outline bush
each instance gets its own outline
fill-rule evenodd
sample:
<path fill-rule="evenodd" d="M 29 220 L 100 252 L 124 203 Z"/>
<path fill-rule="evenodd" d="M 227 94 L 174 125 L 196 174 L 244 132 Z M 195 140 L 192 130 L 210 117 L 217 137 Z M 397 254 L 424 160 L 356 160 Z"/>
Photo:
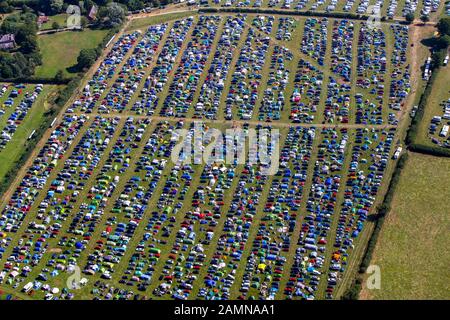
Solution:
<path fill-rule="evenodd" d="M 422 15 L 420 18 L 420 20 L 424 23 L 428 22 L 430 19 L 428 15 Z"/>
<path fill-rule="evenodd" d="M 58 22 L 56 21 L 52 23 L 52 29 L 56 29 L 56 30 L 60 28 L 60 26 Z"/>
<path fill-rule="evenodd" d="M 408 13 L 405 17 L 406 22 L 409 24 L 411 24 L 414 20 L 414 14 L 412 13 Z"/>
<path fill-rule="evenodd" d="M 421 144 L 412 144 L 409 146 L 409 150 L 414 152 L 431 155 L 441 157 L 450 157 L 450 149 L 445 149 L 440 147 L 423 145 Z"/>
<path fill-rule="evenodd" d="M 9 13 L 13 12 L 13 8 L 10 4 L 9 2 L 4 0 L 5 1 L 0 1 L 0 13 L 5 14 L 5 13 Z"/>
<path fill-rule="evenodd" d="M 436 27 L 441 35 L 450 35 L 450 17 L 445 17 L 440 19 Z"/>
<path fill-rule="evenodd" d="M 63 107 L 69 100 L 73 93 L 81 83 L 81 76 L 79 75 L 74 78 L 70 80 L 70 81 L 67 85 L 60 93 L 58 97 L 55 102 L 58 107 Z"/>
<path fill-rule="evenodd" d="M 432 57 L 431 67 L 433 70 L 442 66 L 447 53 L 447 50 L 443 49 L 439 50 L 437 50 L 433 52 Z"/>
<path fill-rule="evenodd" d="M 347 289 L 345 293 L 342 295 L 341 300 L 358 300 L 360 291 L 361 291 L 362 287 L 362 280 L 360 277 L 356 277 L 356 279 L 352 282 L 351 286 Z"/>

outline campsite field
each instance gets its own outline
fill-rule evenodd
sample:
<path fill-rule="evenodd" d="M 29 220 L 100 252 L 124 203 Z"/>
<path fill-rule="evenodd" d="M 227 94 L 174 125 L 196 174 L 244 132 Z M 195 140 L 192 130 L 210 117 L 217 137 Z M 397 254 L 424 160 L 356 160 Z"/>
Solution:
<path fill-rule="evenodd" d="M 335 13 L 346 13 L 370 15 L 372 12 L 370 5 L 376 4 L 372 1 L 365 0 L 356 2 L 344 0 L 337 0 L 335 1 L 325 0 L 316 1 L 306 0 L 219 0 L 200 0 L 201 6 L 229 8 L 237 7 L 240 8 L 266 9 L 275 9 L 287 11 L 309 11 Z M 416 19 L 419 19 L 422 14 L 422 9 L 424 5 L 422 1 L 411 2 L 403 0 L 396 1 L 388 0 L 375 2 L 380 4 L 380 10 L 381 16 L 387 16 L 391 18 L 402 18 L 409 12 L 413 13 Z M 437 0 L 432 3 L 428 14 L 432 20 L 438 16 L 443 6 L 445 1 L 441 1 Z M 406 3 L 411 4 L 409 7 Z"/>
<path fill-rule="evenodd" d="M 149 25 L 162 23 L 178 19 L 196 14 L 196 12 L 178 12 L 173 13 L 169 13 L 145 18 L 140 18 L 132 20 L 130 24 L 128 25 L 127 30 L 128 31 L 134 30 L 147 27 Z"/>
<path fill-rule="evenodd" d="M 447 234 L 450 223 L 448 215 L 450 208 L 448 197 L 450 189 L 445 180 L 450 178 L 450 159 L 411 153 L 401 176 L 392 205 L 392 209 L 385 221 L 375 249 L 372 264 L 380 266 L 381 276 L 381 290 L 370 290 L 364 288 L 360 298 L 367 299 L 448 299 L 449 284 L 446 280 L 450 276 L 448 267 L 449 255 L 447 248 L 450 244 Z"/>
<path fill-rule="evenodd" d="M 428 99 L 423 119 L 419 127 L 417 137 L 417 143 L 432 146 L 437 146 L 433 141 L 439 141 L 440 144 L 450 138 L 449 134 L 445 137 L 439 136 L 443 126 L 449 123 L 450 119 L 442 119 L 436 128 L 435 132 L 431 133 L 429 129 L 432 122 L 432 118 L 436 116 L 442 117 L 444 113 L 444 108 L 443 104 L 450 99 L 450 91 L 448 86 L 435 85 L 432 89 L 431 93 Z M 434 83 L 450 83 L 450 65 L 447 65 L 439 70 Z"/>
<path fill-rule="evenodd" d="M 5 148 L 0 150 L 0 180 L 2 180 L 7 172 L 13 167 L 24 151 L 28 138 L 33 131 L 39 128 L 44 117 L 44 113 L 48 110 L 47 99 L 56 90 L 56 86 L 46 85 L 43 90 L 39 95 L 36 101 L 24 119 L 18 127 L 11 140 L 7 143 Z M 13 111 L 14 107 L 19 103 L 24 96 L 25 92 L 32 92 L 33 85 L 29 85 L 23 89 L 23 93 L 16 98 L 16 102 L 12 107 L 8 107 L 7 111 L 0 119 L 0 128 L 4 128 L 6 126 L 8 118 Z M 11 85 L 11 88 L 4 96 L 0 98 L 0 104 L 4 103 L 13 87 Z"/>
<path fill-rule="evenodd" d="M 76 66 L 77 62 L 77 57 L 82 49 L 95 48 L 103 39 L 108 32 L 104 30 L 93 30 L 88 29 L 81 31 L 68 31 L 42 35 L 38 36 L 38 41 L 42 56 L 42 64 L 36 68 L 35 76 L 42 78 L 53 78 L 59 70 L 63 71 L 65 77 L 71 77 L 77 73 L 70 69 Z"/>
<path fill-rule="evenodd" d="M 398 130 L 408 120 L 396 108 L 409 109 L 405 102 L 416 74 L 408 67 L 415 49 L 409 45 L 408 27 L 384 22 L 380 30 L 369 30 L 363 21 L 306 17 L 243 15 L 186 15 L 182 13 L 147 19 L 140 19 L 115 40 L 111 50 L 73 98 L 35 156 L 25 167 L 18 185 L 11 186 L 7 200 L 1 202 L 0 233 L 0 286 L 10 290 L 25 291 L 31 299 L 47 299 L 137 299 L 145 297 L 155 299 L 339 299 L 335 291 L 354 264 L 354 255 L 363 244 L 358 241 L 366 226 L 366 219 L 382 196 L 387 175 L 391 174 Z M 194 135 L 197 124 L 209 144 L 214 127 L 224 138 L 225 129 L 238 128 L 260 132 L 266 129 L 280 137 L 279 167 L 274 175 L 263 174 L 267 166 L 260 162 L 182 163 L 191 151 L 175 149 L 180 133 Z M 77 33 L 60 33 L 59 44 Z M 68 279 L 81 281 L 79 288 L 73 288 Z M 173 160 L 173 154 L 181 156 L 181 160 Z M 45 46 L 56 45 L 48 39 Z"/>

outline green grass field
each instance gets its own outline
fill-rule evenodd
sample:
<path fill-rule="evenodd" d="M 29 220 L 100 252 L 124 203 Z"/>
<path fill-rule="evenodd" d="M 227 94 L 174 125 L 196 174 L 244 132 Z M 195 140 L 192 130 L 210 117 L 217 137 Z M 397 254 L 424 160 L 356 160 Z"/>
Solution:
<path fill-rule="evenodd" d="M 65 76 L 69 77 L 74 75 L 74 73 L 70 73 L 68 69 L 76 64 L 79 53 L 82 49 L 95 48 L 101 42 L 108 31 L 106 30 L 93 30 L 87 29 L 80 32 L 74 31 L 61 32 L 47 35 L 40 35 L 38 40 L 43 60 L 43 64 L 36 68 L 35 76 L 38 77 L 50 78 L 54 77 L 59 70 L 63 70 Z"/>
<path fill-rule="evenodd" d="M 26 116 L 23 123 L 19 126 L 12 139 L 7 145 L 5 149 L 0 150 L 0 180 L 2 180 L 7 171 L 11 169 L 20 157 L 28 138 L 32 131 L 38 128 L 43 119 L 44 114 L 48 107 L 46 101 L 49 95 L 53 93 L 56 89 L 56 86 L 45 86 L 44 89 L 39 96 L 36 102 Z M 3 115 L 1 123 L 3 124 L 7 119 L 6 115 Z"/>
<path fill-rule="evenodd" d="M 383 226 L 371 264 L 380 266 L 381 274 L 381 290 L 369 290 L 364 288 L 361 295 L 362 299 L 448 299 L 450 271 L 448 267 L 450 238 L 448 237 L 450 204 L 447 197 L 450 193 L 450 159 L 440 158 L 412 153 L 409 158 L 400 180 L 392 205 L 393 209 L 389 214 Z"/>

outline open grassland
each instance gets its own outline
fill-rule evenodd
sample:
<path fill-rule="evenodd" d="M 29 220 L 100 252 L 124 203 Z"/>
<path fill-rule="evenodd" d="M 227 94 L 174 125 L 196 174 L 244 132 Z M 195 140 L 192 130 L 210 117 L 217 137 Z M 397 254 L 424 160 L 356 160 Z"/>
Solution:
<path fill-rule="evenodd" d="M 372 265 L 378 265 L 381 270 L 381 290 L 370 290 L 364 288 L 361 295 L 362 299 L 448 299 L 450 271 L 448 267 L 450 256 L 448 249 L 450 242 L 448 231 L 450 227 L 450 203 L 447 198 L 450 193 L 450 159 L 411 153 L 402 173 L 392 205 L 392 210 L 388 215 L 384 224 L 373 256 Z"/>
<path fill-rule="evenodd" d="M 42 56 L 43 63 L 36 70 L 35 76 L 45 78 L 53 78 L 59 70 L 62 70 L 65 77 L 70 77 L 76 74 L 70 70 L 77 64 L 77 57 L 82 49 L 95 48 L 103 39 L 107 33 L 107 30 L 96 30 L 86 29 L 82 31 L 68 31 L 44 35 L 39 35 L 38 40 Z"/>

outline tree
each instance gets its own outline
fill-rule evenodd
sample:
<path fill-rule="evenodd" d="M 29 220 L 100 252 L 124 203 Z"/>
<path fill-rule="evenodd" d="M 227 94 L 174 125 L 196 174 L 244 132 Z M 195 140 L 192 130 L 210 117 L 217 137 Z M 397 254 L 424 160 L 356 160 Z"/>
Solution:
<path fill-rule="evenodd" d="M 441 43 L 442 48 L 448 48 L 450 45 L 450 35 L 444 34 L 446 35 L 441 36 L 440 39 L 440 45 Z"/>
<path fill-rule="evenodd" d="M 57 82 L 61 82 L 64 78 L 64 74 L 62 70 L 58 70 L 58 71 L 55 76 L 54 79 Z"/>
<path fill-rule="evenodd" d="M 131 11 L 139 10 L 143 8 L 144 7 L 144 3 L 142 1 L 138 0 L 129 0 L 124 3 L 125 5 L 126 3 L 127 8 Z"/>
<path fill-rule="evenodd" d="M 437 28 L 438 30 L 441 35 L 450 35 L 450 17 L 445 17 L 441 19 L 440 19 L 439 23 L 438 21 Z"/>
<path fill-rule="evenodd" d="M 119 4 L 114 2 L 110 2 L 106 7 L 101 8 L 99 15 L 102 20 L 102 25 L 105 27 L 109 28 L 113 28 L 118 26 L 122 24 L 124 19 L 125 19 L 125 11 L 123 7 Z"/>
<path fill-rule="evenodd" d="M 82 49 L 77 59 L 77 67 L 81 70 L 88 68 L 94 63 L 97 58 L 97 53 L 95 49 Z"/>
<path fill-rule="evenodd" d="M 414 14 L 412 13 L 408 13 L 405 17 L 406 20 L 409 24 L 413 22 L 414 20 Z"/>
<path fill-rule="evenodd" d="M 60 28 L 60 24 L 56 21 L 54 21 L 52 25 L 52 29 L 59 29 Z"/>
<path fill-rule="evenodd" d="M 0 0 L 0 13 L 11 13 L 13 11 L 13 7 L 9 5 L 8 1 L 4 0 Z"/>
<path fill-rule="evenodd" d="M 62 0 L 51 0 L 50 3 L 50 8 L 53 13 L 60 13 L 62 10 L 64 5 L 64 1 Z"/>
<path fill-rule="evenodd" d="M 442 65 L 446 55 L 446 50 L 444 49 L 440 49 L 442 50 L 435 51 L 432 55 L 432 60 L 431 64 L 433 69 L 440 67 Z"/>
<path fill-rule="evenodd" d="M 39 50 L 38 42 L 37 41 L 37 37 L 34 35 L 26 35 L 24 39 L 20 42 L 20 50 L 22 53 L 27 54 L 35 52 Z"/>
<path fill-rule="evenodd" d="M 420 18 L 420 20 L 424 23 L 428 22 L 430 19 L 428 15 L 422 15 Z"/>
<path fill-rule="evenodd" d="M 88 25 L 89 21 L 88 20 L 85 16 L 82 16 L 81 19 L 81 27 L 84 28 Z"/>

